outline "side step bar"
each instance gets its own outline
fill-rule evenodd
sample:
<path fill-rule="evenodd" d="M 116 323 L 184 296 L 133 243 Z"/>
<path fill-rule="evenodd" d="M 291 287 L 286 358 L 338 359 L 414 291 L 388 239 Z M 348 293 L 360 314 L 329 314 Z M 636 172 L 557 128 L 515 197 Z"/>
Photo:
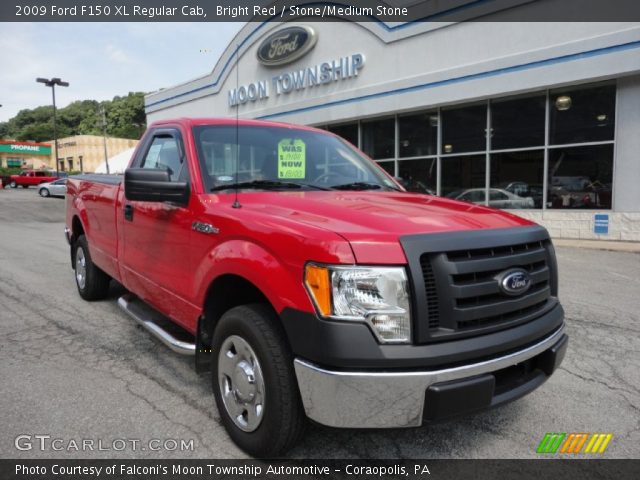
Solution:
<path fill-rule="evenodd" d="M 139 324 L 172 350 L 178 354 L 194 356 L 196 352 L 196 348 L 195 343 L 191 343 L 178 339 L 171 333 L 160 326 L 157 321 L 165 323 L 169 322 L 164 317 L 142 301 L 136 297 L 130 294 L 125 294 L 118 299 L 118 305 Z"/>

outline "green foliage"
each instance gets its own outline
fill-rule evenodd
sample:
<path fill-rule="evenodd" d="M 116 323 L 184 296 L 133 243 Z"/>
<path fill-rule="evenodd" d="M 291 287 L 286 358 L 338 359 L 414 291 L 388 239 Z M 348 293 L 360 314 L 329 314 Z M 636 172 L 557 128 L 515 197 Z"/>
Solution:
<path fill-rule="evenodd" d="M 23 169 L 20 167 L 0 167 L 0 176 L 7 176 L 19 174 Z"/>
<path fill-rule="evenodd" d="M 146 128 L 146 118 L 144 110 L 144 92 L 131 92 L 126 96 L 116 96 L 110 101 L 99 102 L 94 100 L 88 100 L 76 101 L 63 108 L 57 109 L 57 137 L 61 138 L 69 136 L 86 134 L 93 135 L 103 135 L 101 108 L 104 108 L 107 125 L 107 135 L 114 137 L 138 139 Z M 17 115 L 6 122 L 0 122 L 0 137 L 25 141 L 30 140 L 40 142 L 54 139 L 53 120 L 53 106 L 42 106 L 32 109 L 23 109 Z"/>

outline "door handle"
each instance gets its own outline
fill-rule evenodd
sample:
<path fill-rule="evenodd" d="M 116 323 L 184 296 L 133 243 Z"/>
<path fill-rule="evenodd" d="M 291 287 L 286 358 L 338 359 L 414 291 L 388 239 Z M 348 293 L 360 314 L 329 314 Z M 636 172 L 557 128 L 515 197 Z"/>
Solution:
<path fill-rule="evenodd" d="M 133 216 L 134 210 L 132 205 L 128 204 L 124 206 L 124 219 L 129 221 L 133 221 Z"/>

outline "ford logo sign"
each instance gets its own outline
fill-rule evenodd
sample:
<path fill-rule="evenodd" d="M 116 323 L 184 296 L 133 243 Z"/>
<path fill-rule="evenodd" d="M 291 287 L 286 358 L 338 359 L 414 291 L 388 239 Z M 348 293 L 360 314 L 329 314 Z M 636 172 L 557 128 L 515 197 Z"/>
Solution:
<path fill-rule="evenodd" d="M 531 278 L 529 274 L 526 270 L 519 268 L 515 268 L 503 272 L 496 277 L 502 292 L 511 296 L 516 296 L 524 293 L 531 287 Z"/>
<path fill-rule="evenodd" d="M 292 26 L 280 30 L 268 36 L 260 45 L 257 51 L 257 58 L 263 65 L 270 66 L 277 66 L 289 63 L 300 58 L 314 47 L 317 39 L 315 32 L 311 27 L 303 26 Z"/>

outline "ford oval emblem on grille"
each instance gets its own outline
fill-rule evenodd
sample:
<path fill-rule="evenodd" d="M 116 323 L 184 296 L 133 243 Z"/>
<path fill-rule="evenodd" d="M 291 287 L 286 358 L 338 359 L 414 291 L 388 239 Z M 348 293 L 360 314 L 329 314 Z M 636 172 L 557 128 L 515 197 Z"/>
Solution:
<path fill-rule="evenodd" d="M 520 295 L 526 292 L 531 286 L 531 278 L 526 270 L 519 268 L 510 269 L 499 274 L 496 278 L 499 284 L 501 291 L 506 294 L 512 296 Z"/>

